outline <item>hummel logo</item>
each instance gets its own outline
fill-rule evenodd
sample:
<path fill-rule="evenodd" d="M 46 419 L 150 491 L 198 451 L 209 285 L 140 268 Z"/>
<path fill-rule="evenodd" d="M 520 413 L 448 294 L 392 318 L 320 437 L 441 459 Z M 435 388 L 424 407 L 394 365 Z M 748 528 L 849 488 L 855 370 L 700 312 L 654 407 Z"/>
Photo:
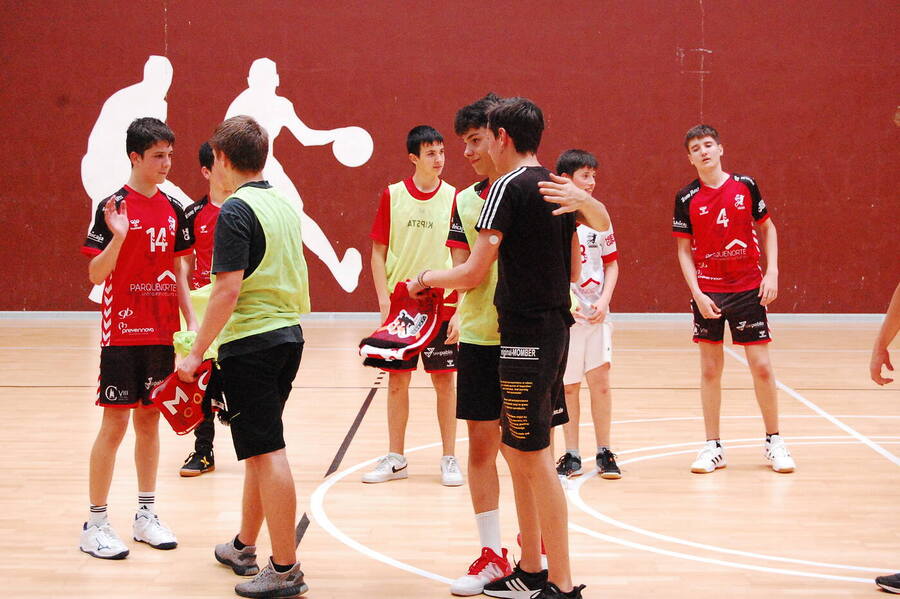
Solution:
<path fill-rule="evenodd" d="M 736 246 L 736 245 L 741 247 L 742 248 L 747 248 L 747 244 L 738 239 L 733 239 L 724 249 L 729 250 Z"/>
<path fill-rule="evenodd" d="M 176 278 L 174 274 L 170 271 L 166 270 L 161 274 L 157 277 L 157 281 L 160 282 L 166 278 L 170 278 L 173 282 L 176 282 Z"/>
<path fill-rule="evenodd" d="M 708 207 L 706 206 L 700 206 L 699 209 L 699 215 L 704 215 L 708 214 Z"/>

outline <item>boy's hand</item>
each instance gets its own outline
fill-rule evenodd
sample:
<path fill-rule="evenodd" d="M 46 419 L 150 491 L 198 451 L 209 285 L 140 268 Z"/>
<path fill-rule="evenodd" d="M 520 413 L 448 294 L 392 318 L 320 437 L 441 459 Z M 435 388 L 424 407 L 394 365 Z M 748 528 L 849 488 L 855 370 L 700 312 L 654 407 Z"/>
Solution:
<path fill-rule="evenodd" d="M 577 187 L 570 179 L 550 173 L 551 181 L 539 181 L 540 192 L 546 201 L 557 204 L 560 206 L 551 213 L 555 215 L 579 211 L 585 203 L 593 199 L 587 192 Z"/>
<path fill-rule="evenodd" d="M 886 378 L 882 376 L 882 366 L 885 366 L 888 370 L 893 372 L 894 369 L 891 363 L 889 353 L 887 349 L 877 349 L 873 349 L 870 361 L 870 375 L 872 380 L 879 385 L 884 385 L 893 382 L 893 378 Z"/>
<path fill-rule="evenodd" d="M 129 229 L 129 224 L 127 212 L 126 201 L 122 200 L 118 209 L 116 207 L 116 202 L 113 200 L 107 202 L 104 208 L 104 219 L 107 226 L 115 238 L 125 238 Z"/>
<path fill-rule="evenodd" d="M 601 299 L 592 305 L 593 309 L 593 312 L 587 319 L 590 324 L 598 324 L 604 322 L 609 310 L 609 306 Z"/>
<path fill-rule="evenodd" d="M 697 305 L 698 309 L 703 317 L 709 319 L 716 319 L 721 317 L 721 311 L 717 305 L 713 301 L 713 300 L 706 295 L 702 293 L 694 297 L 695 304 Z"/>
<path fill-rule="evenodd" d="M 176 372 L 179 379 L 183 382 L 189 383 L 194 382 L 197 378 L 196 373 L 202 362 L 202 356 L 197 356 L 192 352 L 184 358 L 178 361 L 176 365 Z"/>
<path fill-rule="evenodd" d="M 415 280 L 410 280 L 406 282 L 409 295 L 414 298 L 420 297 L 423 292 L 427 289 L 421 285 Z"/>
<path fill-rule="evenodd" d="M 760 287 L 758 295 L 760 298 L 760 304 L 765 307 L 777 298 L 778 286 L 777 279 L 777 275 L 768 271 L 763 278 Z"/>
<path fill-rule="evenodd" d="M 449 321 L 447 336 L 445 344 L 448 345 L 453 345 L 459 342 L 459 313 L 456 311 Z"/>

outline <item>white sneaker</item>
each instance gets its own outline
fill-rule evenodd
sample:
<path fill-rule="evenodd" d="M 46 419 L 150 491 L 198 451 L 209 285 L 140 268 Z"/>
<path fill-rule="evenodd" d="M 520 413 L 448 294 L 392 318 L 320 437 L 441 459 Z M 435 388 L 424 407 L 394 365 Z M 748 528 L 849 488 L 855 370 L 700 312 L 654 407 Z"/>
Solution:
<path fill-rule="evenodd" d="M 778 435 L 772 435 L 770 439 L 766 441 L 765 448 L 765 456 L 774 471 L 780 473 L 790 473 L 794 471 L 796 466 L 794 461 L 782 438 Z"/>
<path fill-rule="evenodd" d="M 718 469 L 727 467 L 724 446 L 720 441 L 707 441 L 701 449 L 691 467 L 691 472 L 696 473 L 710 473 Z"/>
<path fill-rule="evenodd" d="M 485 585 L 498 579 L 512 574 L 512 568 L 508 561 L 508 552 L 506 548 L 502 548 L 502 557 L 498 556 L 491 548 L 483 547 L 481 556 L 470 565 L 467 574 L 453 581 L 450 588 L 451 594 L 461 596 L 470 596 L 482 594 Z"/>
<path fill-rule="evenodd" d="M 136 512 L 133 524 L 133 537 L 135 541 L 143 542 L 148 544 L 154 548 L 164 550 L 169 550 L 177 547 L 177 540 L 175 536 L 160 520 L 156 514 L 145 508 L 141 508 Z"/>
<path fill-rule="evenodd" d="M 104 559 L 123 559 L 129 554 L 129 550 L 115 532 L 108 520 L 101 525 L 90 525 L 85 521 L 80 539 L 80 550 L 94 557 Z"/>
<path fill-rule="evenodd" d="M 407 466 L 407 461 L 405 456 L 396 457 L 396 454 L 388 454 L 380 459 L 373 470 L 366 473 L 362 476 L 362 482 L 367 483 L 380 483 L 398 479 L 404 479 L 408 477 Z"/>
<path fill-rule="evenodd" d="M 441 481 L 443 486 L 459 486 L 464 484 L 464 480 L 458 462 L 454 456 L 443 456 L 440 463 L 441 471 Z"/>

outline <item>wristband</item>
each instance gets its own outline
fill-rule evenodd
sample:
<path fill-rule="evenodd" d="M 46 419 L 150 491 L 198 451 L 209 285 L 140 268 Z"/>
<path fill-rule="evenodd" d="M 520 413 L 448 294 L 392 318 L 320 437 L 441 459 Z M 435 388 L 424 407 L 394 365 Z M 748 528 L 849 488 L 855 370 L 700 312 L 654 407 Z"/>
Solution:
<path fill-rule="evenodd" d="M 424 275 L 430 271 L 429 269 L 425 269 L 418 274 L 417 279 L 417 283 L 426 290 L 432 288 L 424 282 Z"/>

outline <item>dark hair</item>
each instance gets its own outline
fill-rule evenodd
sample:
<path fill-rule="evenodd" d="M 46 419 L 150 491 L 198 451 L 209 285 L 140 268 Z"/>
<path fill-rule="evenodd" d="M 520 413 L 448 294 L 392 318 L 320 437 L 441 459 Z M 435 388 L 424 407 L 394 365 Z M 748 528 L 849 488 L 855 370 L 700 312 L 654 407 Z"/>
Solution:
<path fill-rule="evenodd" d="M 226 120 L 217 127 L 209 143 L 215 151 L 224 153 L 235 169 L 242 172 L 253 173 L 261 172 L 265 165 L 269 149 L 267 132 L 256 120 L 249 116 L 239 115 Z"/>
<path fill-rule="evenodd" d="M 421 145 L 426 144 L 443 143 L 444 140 L 442 136 L 437 130 L 430 126 L 424 125 L 419 125 L 410 130 L 408 134 L 406 143 L 408 152 L 419 156 Z"/>
<path fill-rule="evenodd" d="M 198 154 L 200 166 L 211 170 L 214 160 L 213 150 L 208 141 L 200 146 Z"/>
<path fill-rule="evenodd" d="M 718 145 L 720 142 L 719 134 L 716 129 L 711 126 L 703 124 L 698 124 L 686 132 L 684 144 L 687 149 L 691 140 L 708 136 L 712 137 Z"/>
<path fill-rule="evenodd" d="M 593 154 L 584 150 L 576 149 L 571 149 L 562 153 L 557 160 L 556 169 L 558 175 L 566 174 L 572 176 L 575 172 L 584 167 L 596 169 L 598 165 L 596 158 Z"/>
<path fill-rule="evenodd" d="M 454 127 L 456 135 L 461 136 L 471 129 L 476 129 L 487 126 L 488 120 L 487 114 L 490 109 L 501 101 L 501 98 L 490 91 L 487 95 L 473 103 L 459 109 L 455 116 Z"/>
<path fill-rule="evenodd" d="M 162 121 L 153 117 L 144 117 L 135 119 L 131 122 L 127 130 L 126 137 L 126 152 L 129 157 L 133 151 L 142 156 L 144 152 L 155 144 L 160 141 L 165 141 L 172 145 L 175 143 L 175 136 L 171 129 Z"/>
<path fill-rule="evenodd" d="M 529 99 L 520 97 L 515 97 L 502 100 L 488 111 L 488 126 L 496 137 L 499 133 L 499 129 L 503 128 L 512 139 L 516 152 L 521 153 L 536 153 L 539 147 L 544 127 L 544 121 L 541 109 Z"/>

